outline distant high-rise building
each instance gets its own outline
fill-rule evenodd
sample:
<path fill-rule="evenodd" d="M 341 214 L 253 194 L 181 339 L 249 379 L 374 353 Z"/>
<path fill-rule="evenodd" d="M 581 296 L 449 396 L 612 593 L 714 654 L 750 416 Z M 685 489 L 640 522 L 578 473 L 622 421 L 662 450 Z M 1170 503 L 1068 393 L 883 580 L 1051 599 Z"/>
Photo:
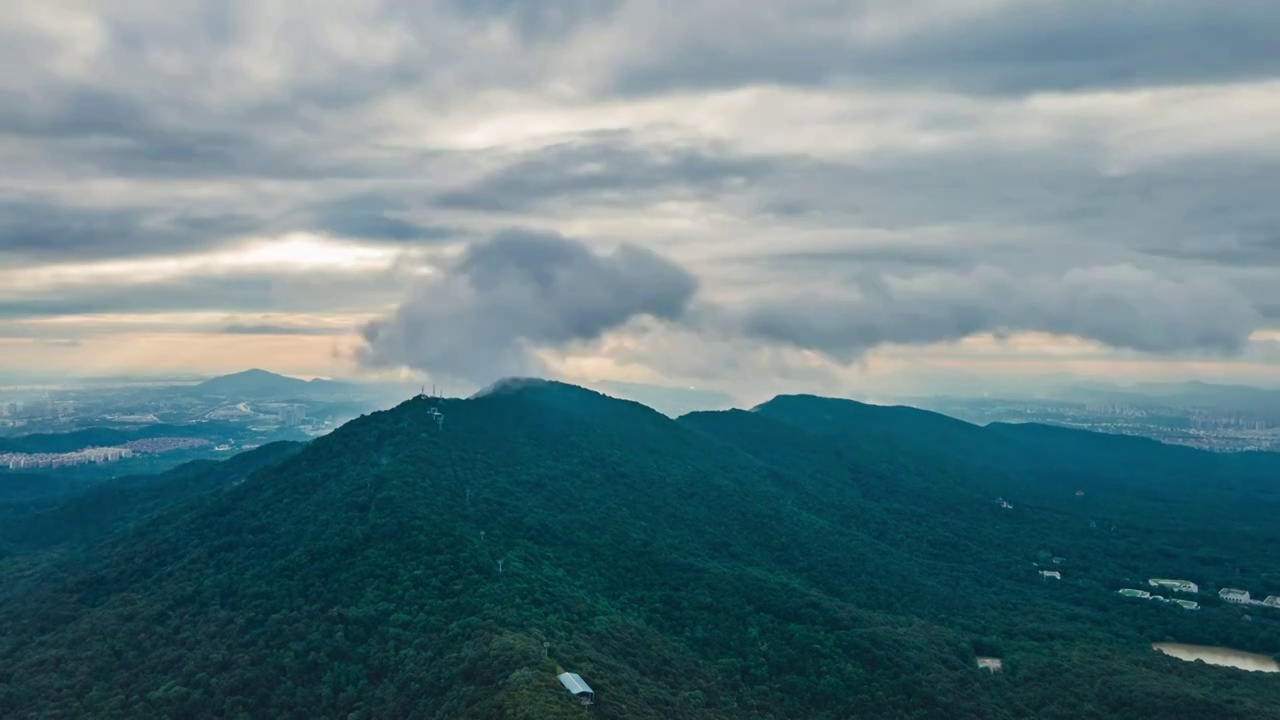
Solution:
<path fill-rule="evenodd" d="M 306 418 L 306 412 L 304 407 L 298 406 L 291 406 L 281 410 L 279 414 L 279 420 L 282 425 L 292 427 L 297 426 L 302 424 Z"/>

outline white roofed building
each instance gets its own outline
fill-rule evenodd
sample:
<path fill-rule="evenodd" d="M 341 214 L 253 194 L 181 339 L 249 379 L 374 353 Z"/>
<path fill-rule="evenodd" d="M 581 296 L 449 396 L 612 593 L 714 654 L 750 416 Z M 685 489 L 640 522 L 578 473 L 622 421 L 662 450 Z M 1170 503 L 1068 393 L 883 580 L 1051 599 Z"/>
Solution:
<path fill-rule="evenodd" d="M 1251 601 L 1250 593 L 1248 591 L 1231 588 L 1222 588 L 1219 593 L 1220 598 L 1227 602 L 1239 604 L 1249 604 Z"/>
<path fill-rule="evenodd" d="M 582 700 L 583 704 L 591 704 L 594 699 L 594 692 L 590 687 L 578 674 L 566 672 L 557 676 L 562 685 L 570 692 Z"/>

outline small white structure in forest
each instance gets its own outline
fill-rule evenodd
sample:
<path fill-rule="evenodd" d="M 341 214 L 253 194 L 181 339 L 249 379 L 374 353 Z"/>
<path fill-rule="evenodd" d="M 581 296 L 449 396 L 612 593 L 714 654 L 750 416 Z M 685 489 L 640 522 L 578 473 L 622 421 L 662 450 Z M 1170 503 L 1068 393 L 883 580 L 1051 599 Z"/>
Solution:
<path fill-rule="evenodd" d="M 1219 593 L 1221 599 L 1227 602 L 1239 604 L 1249 604 L 1251 600 L 1249 591 L 1231 588 L 1222 588 Z"/>
<path fill-rule="evenodd" d="M 1150 586 L 1155 587 L 1164 587 L 1178 592 L 1195 593 L 1199 592 L 1198 585 L 1190 581 L 1175 579 L 1169 579 L 1153 578 L 1148 581 Z"/>
<path fill-rule="evenodd" d="M 593 703 L 594 699 L 594 692 L 590 687 L 578 674 L 566 672 L 557 676 L 561 683 L 567 690 L 580 699 L 583 705 L 589 705 Z"/>
<path fill-rule="evenodd" d="M 1040 573 L 1045 579 L 1052 578 L 1061 580 L 1061 576 L 1060 572 L 1056 571 L 1040 571 Z"/>

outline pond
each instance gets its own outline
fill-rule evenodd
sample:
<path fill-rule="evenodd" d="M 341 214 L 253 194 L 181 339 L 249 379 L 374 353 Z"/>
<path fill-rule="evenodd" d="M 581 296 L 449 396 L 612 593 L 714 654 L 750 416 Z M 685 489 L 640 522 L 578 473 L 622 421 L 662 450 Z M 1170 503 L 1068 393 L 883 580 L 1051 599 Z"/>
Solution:
<path fill-rule="evenodd" d="M 1153 643 L 1153 649 L 1179 659 L 1187 661 L 1201 660 L 1208 664 L 1238 668 L 1243 670 L 1265 672 L 1280 672 L 1280 665 L 1270 656 L 1240 651 L 1228 648 L 1172 643 Z"/>

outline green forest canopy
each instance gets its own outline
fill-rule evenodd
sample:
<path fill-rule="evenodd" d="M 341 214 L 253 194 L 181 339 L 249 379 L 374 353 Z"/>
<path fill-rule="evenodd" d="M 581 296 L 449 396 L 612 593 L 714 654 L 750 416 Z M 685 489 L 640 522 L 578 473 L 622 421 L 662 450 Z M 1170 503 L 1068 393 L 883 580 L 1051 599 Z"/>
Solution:
<path fill-rule="evenodd" d="M 561 667 L 581 674 L 598 694 L 590 715 L 614 718 L 1061 717 L 1277 717 L 1280 676 L 1186 663 L 1150 651 L 1152 641 L 1172 640 L 1280 653 L 1280 610 L 1229 606 L 1215 597 L 1222 585 L 1280 594 L 1278 455 L 1216 455 L 1139 440 L 1037 426 L 973 426 L 922 411 L 803 396 L 781 397 L 752 411 L 695 413 L 673 421 L 640 405 L 555 382 L 516 384 L 471 400 L 415 400 L 364 418 L 236 476 L 211 463 L 183 476 L 192 492 L 159 493 L 144 480 L 88 533 L 58 533 L 58 517 L 82 524 L 94 506 L 71 494 L 50 506 L 12 502 L 6 513 L 45 513 L 40 543 L 13 543 L 0 567 L 0 717 L 585 717 L 587 711 L 554 680 Z M 1143 585 L 1150 576 L 1198 581 L 1201 611 L 1122 597 L 1114 590 Z M 977 669 L 976 656 L 1002 657 L 1000 674 Z M 1037 572 L 1056 555 L 1062 580 L 1045 580 Z M 447 416 L 442 430 L 427 415 L 435 405 Z M 207 471 L 236 481 L 200 480 Z"/>

